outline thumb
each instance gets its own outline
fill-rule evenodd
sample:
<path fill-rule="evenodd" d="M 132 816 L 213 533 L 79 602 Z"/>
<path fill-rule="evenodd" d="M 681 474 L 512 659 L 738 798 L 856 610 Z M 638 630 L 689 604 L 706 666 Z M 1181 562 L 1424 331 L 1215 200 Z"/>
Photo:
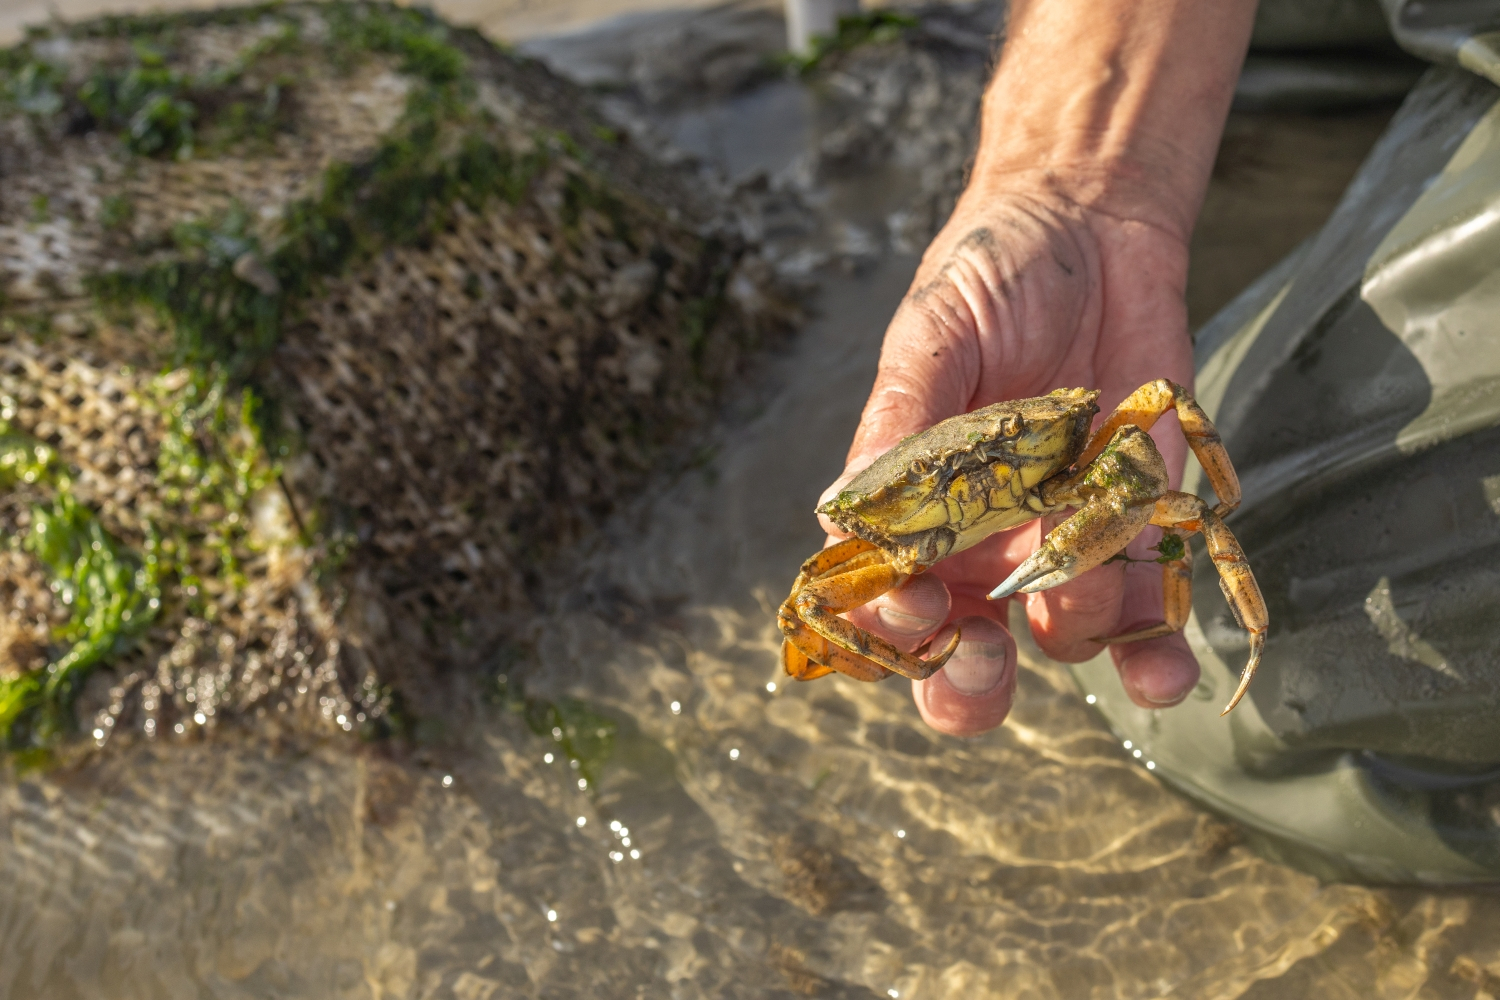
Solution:
<path fill-rule="evenodd" d="M 954 409 L 934 401 L 933 395 L 920 392 L 903 373 L 890 374 L 882 372 L 867 404 L 846 460 L 844 471 L 820 495 L 817 506 L 821 508 L 882 454 L 908 436 L 924 431 L 946 417 L 962 412 L 962 408 Z M 838 527 L 822 513 L 817 514 L 824 531 L 833 537 L 844 537 L 848 534 Z"/>
<path fill-rule="evenodd" d="M 923 305 L 924 291 L 907 295 L 888 328 L 875 383 L 863 411 L 847 456 L 844 472 L 820 495 L 819 506 L 835 495 L 877 457 L 908 436 L 925 430 L 945 418 L 965 412 L 977 381 L 978 364 L 972 339 L 947 331 L 931 309 Z M 824 529 L 835 536 L 845 534 L 819 514 Z"/>
<path fill-rule="evenodd" d="M 936 294 L 928 289 L 909 294 L 899 308 L 887 332 L 875 381 L 850 447 L 848 467 L 857 456 L 872 459 L 911 434 L 917 433 L 948 417 L 965 412 L 978 384 L 979 360 L 973 338 L 962 332 L 962 325 L 943 322 L 943 311 L 934 309 Z"/>

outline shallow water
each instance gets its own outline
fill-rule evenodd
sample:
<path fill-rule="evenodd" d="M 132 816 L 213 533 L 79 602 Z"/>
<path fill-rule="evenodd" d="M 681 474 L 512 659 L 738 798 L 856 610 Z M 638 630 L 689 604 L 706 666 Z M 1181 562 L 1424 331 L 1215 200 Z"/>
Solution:
<path fill-rule="evenodd" d="M 891 258 L 864 277 L 828 280 L 817 319 L 729 420 L 718 456 L 619 517 L 598 544 L 574 608 L 553 615 L 538 644 L 544 669 L 528 680 L 535 696 L 579 695 L 619 729 L 614 753 L 588 789 L 552 740 L 500 705 L 456 706 L 449 732 L 429 732 L 417 750 L 339 745 L 300 750 L 247 741 L 136 746 L 81 767 L 0 785 L 0 997 L 675 997 L 1139 997 L 1476 996 L 1500 976 L 1500 900 L 1328 885 L 1254 855 L 1223 825 L 1166 790 L 1099 725 L 1064 673 L 1037 662 L 1023 670 L 1014 714 L 999 732 L 967 741 L 923 729 L 903 684 L 863 685 L 837 678 L 767 690 L 777 679 L 771 602 L 819 538 L 807 508 L 839 462 L 827 441 L 845 439 L 872 371 L 881 323 L 908 277 L 911 261 Z"/>
<path fill-rule="evenodd" d="M 1120 748 L 1060 669 L 1034 656 L 1023 665 L 1014 712 L 1002 730 L 966 741 L 924 729 L 903 684 L 862 685 L 836 677 L 782 688 L 771 612 L 801 560 L 820 544 L 811 504 L 836 473 L 873 373 L 880 334 L 914 267 L 913 258 L 876 252 L 860 275 L 823 273 L 810 324 L 744 387 L 702 461 L 620 514 L 585 554 L 535 643 L 539 660 L 505 685 L 562 704 L 579 740 L 615 744 L 575 770 L 544 722 L 539 735 L 489 681 L 488 697 L 455 680 L 443 729 L 429 716 L 415 745 L 285 744 L 221 734 L 212 742 L 124 746 L 78 766 L 0 782 L 0 998 L 537 998 L 902 997 L 1092 998 L 1485 997 L 1500 994 L 1500 897 L 1328 885 L 1257 856 L 1224 824 L 1173 794 Z M 1291 221 L 1269 237 L 1237 211 L 1287 177 L 1242 117 L 1239 139 L 1257 155 L 1217 179 L 1208 215 L 1240 220 L 1199 235 L 1223 250 L 1218 281 L 1231 290 L 1255 272 L 1227 277 L 1233 259 L 1299 238 Z M 796 153 L 748 143 L 732 117 L 690 108 L 662 124 L 682 144 L 750 169 L 782 165 Z M 1302 183 L 1296 225 L 1312 227 L 1360 155 L 1356 144 L 1328 152 L 1314 198 Z M 760 130 L 803 117 L 786 89 L 742 100 Z M 888 211 L 863 175 L 828 196 L 878 217 Z"/>

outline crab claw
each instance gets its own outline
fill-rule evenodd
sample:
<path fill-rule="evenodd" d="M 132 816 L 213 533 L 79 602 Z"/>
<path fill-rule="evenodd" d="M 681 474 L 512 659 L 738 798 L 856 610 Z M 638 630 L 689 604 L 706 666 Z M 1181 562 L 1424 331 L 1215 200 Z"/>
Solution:
<path fill-rule="evenodd" d="M 1018 566 L 1012 574 L 988 595 L 989 600 L 1003 599 L 1017 593 L 1032 593 L 1048 589 L 1065 582 L 1077 575 L 1075 568 L 1077 560 L 1060 553 L 1045 543 Z"/>

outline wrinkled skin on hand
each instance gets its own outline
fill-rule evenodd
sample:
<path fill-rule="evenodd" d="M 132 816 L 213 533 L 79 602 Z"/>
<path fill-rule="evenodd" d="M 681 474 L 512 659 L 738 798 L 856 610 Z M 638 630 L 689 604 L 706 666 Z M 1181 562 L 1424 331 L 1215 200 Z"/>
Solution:
<path fill-rule="evenodd" d="M 1144 383 L 1161 376 L 1190 387 L 1194 370 L 1183 295 L 1187 268 L 1186 234 L 1168 224 L 1083 208 L 1041 181 L 1023 186 L 1012 177 L 1001 191 L 972 186 L 928 251 L 885 336 L 878 375 L 848 455 L 845 473 L 823 495 L 825 500 L 887 448 L 945 418 L 1002 400 L 1040 396 L 1057 387 L 1098 387 L 1103 414 Z M 916 703 L 929 726 L 944 732 L 966 736 L 998 726 L 1010 709 L 1015 683 L 1015 645 L 1005 628 L 1009 603 L 983 600 L 1066 514 L 1062 513 L 992 537 L 847 615 L 849 620 L 911 651 L 948 623 L 962 619 L 963 641 L 947 667 L 926 681 L 913 682 Z M 1024 599 L 1032 632 L 1044 653 L 1072 663 L 1091 658 L 1103 648 L 1088 637 L 1114 634 L 1162 620 L 1161 579 L 1155 564 L 1111 563 L 1056 588 Z M 1126 690 L 1136 704 L 1156 708 L 1181 701 L 1198 681 L 1197 663 L 1180 634 L 1110 648 Z M 1186 450 L 1184 440 L 1169 414 L 1151 432 L 1178 489 Z M 1135 558 L 1149 558 L 1160 531 L 1150 528 L 1126 550 Z M 834 539 L 844 535 L 824 518 L 824 527 Z"/>

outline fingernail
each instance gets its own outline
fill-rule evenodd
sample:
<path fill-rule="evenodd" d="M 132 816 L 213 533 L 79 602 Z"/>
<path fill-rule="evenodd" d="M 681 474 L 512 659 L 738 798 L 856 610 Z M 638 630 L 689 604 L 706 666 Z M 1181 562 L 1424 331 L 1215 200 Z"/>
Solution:
<path fill-rule="evenodd" d="M 940 623 L 941 619 L 930 619 L 900 611 L 886 606 L 876 608 L 877 616 L 882 624 L 891 631 L 899 634 L 911 636 L 921 635 L 934 628 Z"/>
<path fill-rule="evenodd" d="M 994 689 L 1002 680 L 1008 652 L 1004 644 L 975 641 L 961 641 L 954 653 L 943 668 L 949 684 L 960 693 L 969 696 L 982 695 Z"/>

